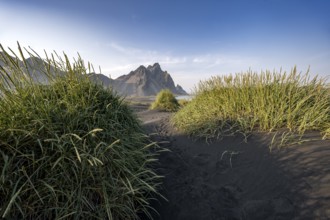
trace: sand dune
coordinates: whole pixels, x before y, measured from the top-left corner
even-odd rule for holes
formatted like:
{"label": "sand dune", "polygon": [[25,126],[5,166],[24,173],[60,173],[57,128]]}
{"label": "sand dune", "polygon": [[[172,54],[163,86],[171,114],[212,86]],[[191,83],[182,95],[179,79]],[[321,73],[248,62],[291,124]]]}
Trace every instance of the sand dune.
{"label": "sand dune", "polygon": [[[269,135],[263,134],[255,134],[249,137],[246,144],[240,136],[227,137],[222,140],[215,141],[208,143],[202,140],[193,140],[179,133],[169,123],[170,113],[144,109],[139,107],[137,113],[144,124],[145,129],[153,138],[171,151],[162,153],[159,158],[159,163],[156,168],[159,174],[164,175],[163,194],[169,201],[160,200],[153,205],[160,215],[155,215],[155,219],[170,220],[178,219],[182,220],[225,219],[270,219],[330,219],[330,141],[315,140],[285,149],[270,151],[268,147],[270,139]],[[308,133],[310,139],[319,134],[316,133]]]}

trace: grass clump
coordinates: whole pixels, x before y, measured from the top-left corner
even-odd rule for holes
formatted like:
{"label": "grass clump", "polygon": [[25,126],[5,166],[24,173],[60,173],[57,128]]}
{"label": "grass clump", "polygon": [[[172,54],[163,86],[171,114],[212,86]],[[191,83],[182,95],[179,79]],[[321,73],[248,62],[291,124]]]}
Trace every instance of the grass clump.
{"label": "grass clump", "polygon": [[318,130],[322,132],[325,137],[330,135],[330,92],[325,79],[317,77],[311,79],[309,73],[303,74],[297,72],[296,67],[289,73],[282,73],[266,71],[259,74],[251,71],[244,73],[233,75],[212,77],[210,80],[204,81],[199,83],[195,90],[196,95],[194,99],[183,108],[177,112],[172,121],[179,129],[190,135],[206,138],[213,138],[240,133],[247,135],[253,131],[270,132],[284,130],[301,135],[307,130]]}
{"label": "grass clump", "polygon": [[[54,58],[42,60],[38,56],[29,54],[42,63],[42,68],[34,73],[21,52],[23,62],[16,57],[12,57],[1,47],[3,51],[0,56],[2,63],[0,69],[0,211],[0,218],[14,219],[138,219],[141,213],[150,217],[149,208],[149,202],[157,192],[160,179],[150,168],[150,164],[154,161],[157,150],[151,153],[150,148],[154,146],[142,132],[139,122],[128,106],[124,104],[122,99],[112,92],[92,83],[86,76],[86,69],[83,62],[80,58],[71,65],[66,56],[59,64]],[[31,76],[40,74],[47,75],[47,84],[36,83]],[[60,74],[54,74],[50,67],[54,68]]]}
{"label": "grass clump", "polygon": [[156,109],[164,111],[173,112],[178,110],[180,105],[179,104],[174,95],[171,91],[167,89],[163,89],[157,94],[156,99],[151,105],[150,109]]}

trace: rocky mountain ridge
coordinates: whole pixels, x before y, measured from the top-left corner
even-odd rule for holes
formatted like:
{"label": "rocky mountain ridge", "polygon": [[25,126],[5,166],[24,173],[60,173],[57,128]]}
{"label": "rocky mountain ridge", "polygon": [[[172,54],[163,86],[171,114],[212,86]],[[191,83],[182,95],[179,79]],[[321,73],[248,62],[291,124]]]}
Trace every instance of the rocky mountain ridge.
{"label": "rocky mountain ridge", "polygon": [[[102,74],[93,73],[89,74],[90,79],[95,82],[101,84],[107,88],[111,88],[119,94],[126,96],[153,96],[157,94],[160,90],[164,89],[168,89],[177,95],[187,95],[186,91],[179,85],[175,85],[173,80],[171,76],[167,71],[163,71],[160,66],[159,63],[155,63],[154,65],[146,67],[142,65],[135,70],[126,75],[121,76],[116,79],[112,79]],[[33,80],[39,83],[46,84],[48,83],[48,79],[42,72],[46,72],[45,68],[48,66],[43,60],[39,58],[34,57],[32,58],[27,58],[26,61],[30,74],[32,74]],[[9,68],[6,66],[5,56],[0,56],[0,64],[5,70]],[[60,75],[65,74],[64,72],[58,72],[55,67],[50,66],[50,71]],[[23,69],[25,69],[24,62],[11,57],[17,61],[19,66]]]}
{"label": "rocky mountain ridge", "polygon": [[175,85],[173,80],[171,76],[167,71],[163,71],[158,63],[155,63],[154,65],[146,67],[142,65],[135,70],[126,75],[121,76],[116,79],[111,79],[101,74],[91,74],[90,76],[93,80],[103,84],[103,86],[107,87],[111,87],[121,95],[130,96],[152,96],[157,94],[160,90],[164,89],[168,89],[177,95],[187,95],[187,92],[179,85]]}

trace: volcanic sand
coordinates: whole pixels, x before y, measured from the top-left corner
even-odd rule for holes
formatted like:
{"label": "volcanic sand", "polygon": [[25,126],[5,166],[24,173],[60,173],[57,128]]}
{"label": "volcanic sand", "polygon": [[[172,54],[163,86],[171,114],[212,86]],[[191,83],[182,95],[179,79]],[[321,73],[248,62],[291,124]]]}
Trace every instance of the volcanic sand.
{"label": "volcanic sand", "polygon": [[134,104],[133,108],[142,121],[145,131],[162,146],[171,151],[159,154],[159,162],[155,168],[157,173],[164,176],[161,193],[169,200],[160,199],[152,204],[159,214],[154,215],[154,219],[165,220],[177,220],[248,219],[254,220],[287,219],[330,219],[330,140],[320,140],[318,132],[312,132],[307,135],[310,141],[279,150],[274,148],[271,152],[268,146],[272,136],[265,134],[254,134],[249,137],[246,144],[242,136],[225,137],[221,140],[214,140],[208,143],[204,140],[194,140],[178,132],[169,122],[171,113],[147,109],[147,104]]}

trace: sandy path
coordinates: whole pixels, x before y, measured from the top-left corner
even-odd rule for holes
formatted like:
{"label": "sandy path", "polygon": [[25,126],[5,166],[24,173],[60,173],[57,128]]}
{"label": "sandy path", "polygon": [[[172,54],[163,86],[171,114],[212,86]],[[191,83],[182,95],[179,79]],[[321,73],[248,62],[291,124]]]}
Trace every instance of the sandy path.
{"label": "sandy path", "polygon": [[312,141],[285,149],[270,152],[267,146],[269,139],[267,135],[255,134],[248,139],[248,143],[244,143],[242,137],[227,137],[220,141],[208,144],[203,141],[194,141],[176,131],[169,123],[170,113],[146,110],[140,109],[137,114],[143,122],[145,130],[157,141],[166,141],[162,145],[172,151],[160,154],[160,162],[157,168],[159,174],[164,175],[163,193],[168,200],[153,205],[161,214],[154,219],[171,220],[178,219],[182,220],[225,219],[283,219],[330,219],[330,141]]}

